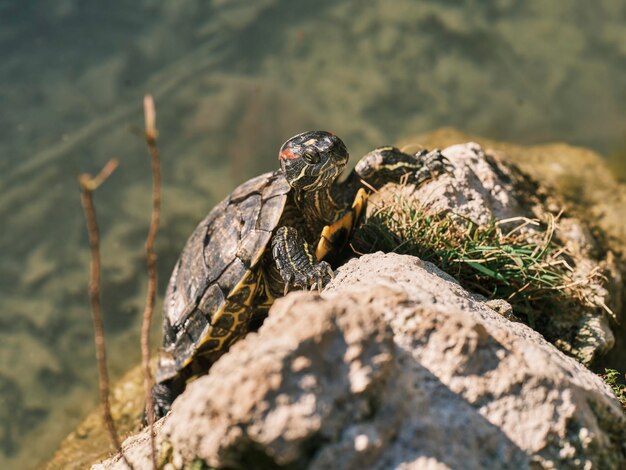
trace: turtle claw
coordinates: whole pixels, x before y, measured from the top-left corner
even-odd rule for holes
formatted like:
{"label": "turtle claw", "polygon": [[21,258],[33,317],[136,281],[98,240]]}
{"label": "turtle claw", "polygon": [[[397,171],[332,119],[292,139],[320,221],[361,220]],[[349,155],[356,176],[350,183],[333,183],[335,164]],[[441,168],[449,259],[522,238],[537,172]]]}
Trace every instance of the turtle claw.
{"label": "turtle claw", "polygon": [[316,290],[321,293],[328,277],[332,277],[332,269],[328,263],[324,261],[322,261],[317,264],[311,266],[307,273],[302,273],[299,280],[293,284],[299,286],[306,290],[312,291]]}
{"label": "turtle claw", "polygon": [[435,179],[440,175],[444,173],[452,173],[454,166],[437,148],[431,151],[421,150],[414,155],[419,161],[420,159],[423,166],[410,178],[410,182],[414,184],[419,185],[427,181]]}
{"label": "turtle claw", "polygon": [[312,290],[317,289],[320,293],[330,276],[332,279],[332,269],[327,261],[316,261],[316,256],[310,252],[308,244],[304,241],[295,228],[286,226],[278,229],[272,240],[272,253],[281,278],[284,283],[283,295],[287,295],[290,289],[294,287],[305,290]]}
{"label": "turtle claw", "polygon": [[283,275],[284,283],[284,288],[283,295],[286,295],[292,287],[300,288],[306,291],[312,291],[316,290],[321,293],[329,277],[331,280],[334,276],[332,269],[328,263],[324,261],[322,261],[317,264],[310,266],[306,271],[290,275],[286,273]]}
{"label": "turtle claw", "polygon": [[328,278],[333,279],[334,275],[333,271],[330,265],[326,261],[322,261],[318,264],[316,272],[317,281],[316,283],[318,290],[318,292],[321,293],[323,288],[326,283],[327,282],[323,282]]}
{"label": "turtle claw", "polygon": [[441,172],[452,172],[455,168],[454,166],[447,157],[445,157],[439,149],[434,149],[425,156],[424,165],[436,176]]}
{"label": "turtle claw", "polygon": [[320,274],[319,274],[316,279],[314,283],[311,286],[311,291],[317,289],[318,293],[321,293],[324,285],[323,278],[324,277]]}

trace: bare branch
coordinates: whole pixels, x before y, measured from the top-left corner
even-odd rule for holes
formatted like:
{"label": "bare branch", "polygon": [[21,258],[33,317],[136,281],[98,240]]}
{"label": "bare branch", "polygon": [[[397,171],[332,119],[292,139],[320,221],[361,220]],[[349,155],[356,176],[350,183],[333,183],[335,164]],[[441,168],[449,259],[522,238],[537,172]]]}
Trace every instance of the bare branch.
{"label": "bare branch", "polygon": [[153,466],[156,470],[156,448],[154,432],[154,411],[152,390],[153,380],[150,368],[150,348],[149,339],[151,320],[155,303],[157,283],[156,258],[154,251],[154,244],[157,234],[160,217],[160,191],[161,181],[159,153],[156,140],[157,134],[155,125],[156,117],[154,102],[150,95],[145,95],[144,100],[145,130],[145,138],[151,158],[152,177],[153,181],[152,188],[152,202],[151,221],[145,247],[146,249],[148,276],[148,288],[141,332],[142,363],[144,371],[144,383],[146,403],[146,415],[149,428]]}
{"label": "bare branch", "polygon": [[112,158],[103,168],[97,176],[93,177],[89,174],[82,174],[78,177],[81,191],[81,202],[85,215],[89,239],[91,256],[89,290],[97,362],[98,366],[100,399],[102,404],[104,420],[112,443],[129,468],[133,468],[123,452],[111,412],[109,397],[109,380],[106,362],[106,354],[103,323],[101,314],[100,295],[100,248],[99,231],[93,199],[93,192],[108,178],[118,165],[118,161]]}

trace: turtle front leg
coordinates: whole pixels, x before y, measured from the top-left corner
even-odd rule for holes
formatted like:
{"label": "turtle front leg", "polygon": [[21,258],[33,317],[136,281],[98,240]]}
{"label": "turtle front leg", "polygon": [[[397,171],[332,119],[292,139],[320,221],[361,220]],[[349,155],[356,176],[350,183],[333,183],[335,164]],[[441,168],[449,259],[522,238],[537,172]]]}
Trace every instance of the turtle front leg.
{"label": "turtle front leg", "polygon": [[304,289],[311,288],[317,288],[319,292],[333,275],[330,265],[324,261],[318,261],[311,248],[294,227],[284,226],[277,229],[272,239],[272,254],[285,285],[284,294],[288,292],[290,286],[296,286]]}
{"label": "turtle front leg", "polygon": [[366,154],[357,164],[355,168],[355,173],[368,184],[375,188],[379,188],[388,182],[396,182],[405,181],[410,184],[419,185],[440,175],[451,170],[452,166],[443,154],[437,149],[430,151],[422,150],[413,155],[407,154],[394,147],[380,147]]}
{"label": "turtle front leg", "polygon": [[323,260],[330,256],[336,255],[346,244],[351,234],[359,222],[361,215],[364,211],[367,199],[367,193],[363,188],[359,188],[350,209],[346,211],[342,216],[333,223],[324,227],[321,234],[315,253],[317,260]]}

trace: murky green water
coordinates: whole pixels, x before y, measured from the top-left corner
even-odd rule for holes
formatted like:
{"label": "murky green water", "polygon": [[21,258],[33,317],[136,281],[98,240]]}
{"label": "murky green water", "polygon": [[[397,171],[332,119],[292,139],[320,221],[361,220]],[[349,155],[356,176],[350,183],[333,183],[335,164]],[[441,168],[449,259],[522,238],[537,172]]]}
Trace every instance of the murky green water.
{"label": "murky green water", "polygon": [[161,293],[178,252],[198,220],[238,182],[276,166],[276,149],[292,134],[312,127],[331,130],[342,136],[355,157],[375,146],[440,126],[455,126],[465,131],[523,143],[562,140],[606,151],[623,141],[626,119],[626,4],[621,0],[547,2],[539,0],[448,1],[212,0],[82,2],[78,0],[0,1],[0,468],[31,468],[47,458],[61,439],[97,401],[96,374],[87,296],[88,251],[76,180],[77,173],[98,170],[109,157],[119,157],[122,166],[95,195],[103,240],[103,292],[111,371],[115,377],[140,359],[137,338],[146,285],[143,246],[149,220],[150,196],[149,160],[142,141],[131,131],[142,124],[140,105],[144,92],[156,95],[164,175],[162,228],[158,240]]}

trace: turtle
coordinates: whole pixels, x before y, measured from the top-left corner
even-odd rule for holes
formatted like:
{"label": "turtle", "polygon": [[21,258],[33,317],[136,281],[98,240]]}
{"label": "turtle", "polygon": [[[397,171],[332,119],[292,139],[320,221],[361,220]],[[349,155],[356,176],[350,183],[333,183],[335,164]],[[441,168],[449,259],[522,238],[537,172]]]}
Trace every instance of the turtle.
{"label": "turtle", "polygon": [[209,212],[190,236],[173,270],[166,292],[163,310],[163,345],[157,369],[157,380],[153,390],[154,411],[157,418],[165,415],[191,378],[207,373],[212,364],[237,340],[261,325],[274,299],[294,289],[322,289],[334,274],[331,266],[324,258],[342,247],[358,220],[366,199],[363,182],[374,188],[406,174],[408,181],[418,184],[446,170],[446,159],[437,151],[408,155],[393,147],[381,147],[367,154],[342,182],[338,180],[348,162],[348,151],[340,138],[327,131],[309,131],[294,136],[283,144],[279,152],[280,169],[253,178],[243,183]]}

